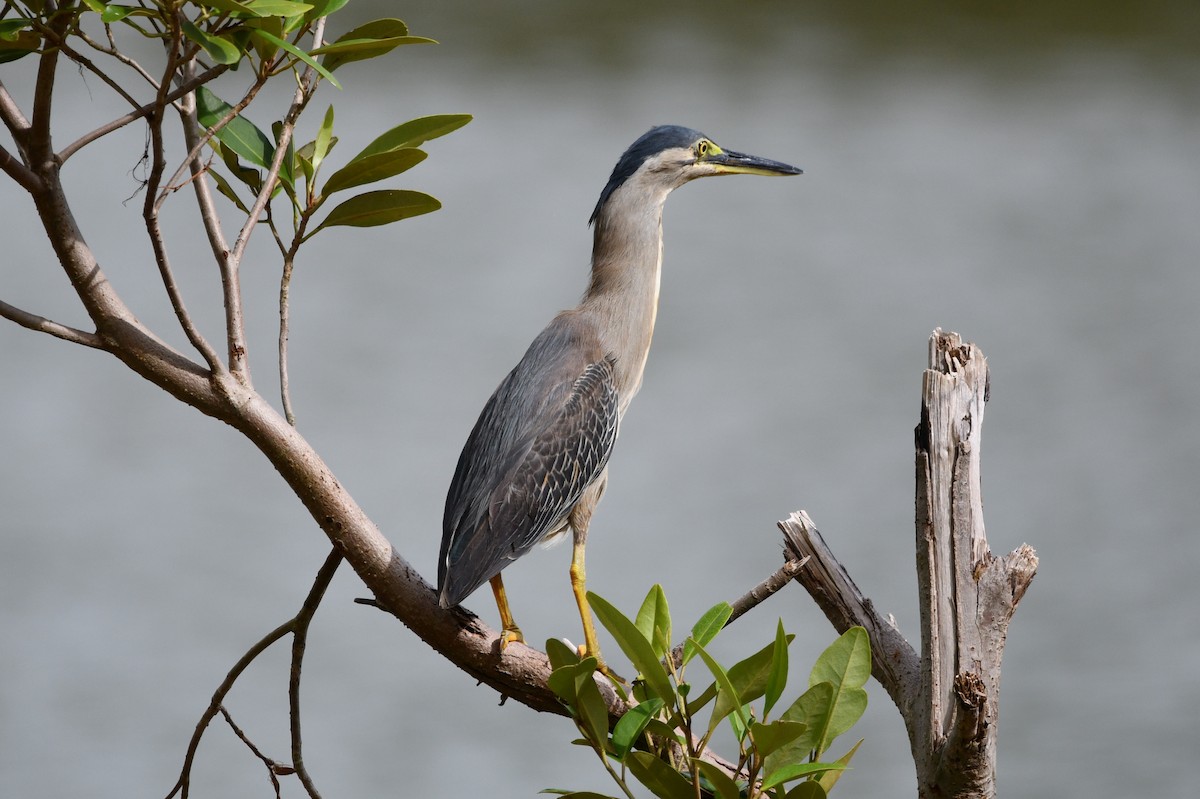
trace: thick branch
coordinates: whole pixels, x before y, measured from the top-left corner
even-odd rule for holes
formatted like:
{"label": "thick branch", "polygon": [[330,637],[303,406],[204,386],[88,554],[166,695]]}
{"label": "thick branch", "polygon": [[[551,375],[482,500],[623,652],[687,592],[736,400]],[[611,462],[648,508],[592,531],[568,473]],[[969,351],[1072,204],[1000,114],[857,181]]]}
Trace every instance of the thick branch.
{"label": "thick branch", "polygon": [[44,165],[39,177],[41,185],[32,195],[38,215],[58,260],[96,328],[96,334],[103,343],[103,348],[110,351],[136,372],[181,400],[216,418],[226,419],[229,411],[210,383],[208,371],[171,348],[141,324],[112,287],[83,237],[66,198],[56,165]]}
{"label": "thick branch", "polygon": [[983,523],[980,481],[980,436],[988,386],[987,362],[975,347],[937,329],[930,341],[929,369],[925,372],[921,417],[916,433],[916,550],[921,622],[920,660],[892,623],[881,618],[830,552],[822,538],[803,512],[780,524],[788,543],[787,556],[809,555],[811,566],[796,576],[839,631],[856,624],[869,630],[873,653],[873,673],[896,703],[908,729],[921,799],[994,797],[1000,669],[1009,620],[1037,570],[1037,555],[1025,544],[1003,559],[989,551]]}
{"label": "thick branch", "polygon": [[916,699],[920,668],[918,655],[896,627],[892,618],[883,618],[876,610],[871,600],[863,595],[846,570],[834,556],[807,513],[799,511],[777,524],[785,537],[785,558],[806,557],[809,564],[794,577],[808,592],[838,632],[843,633],[854,625],[866,628],[871,646],[873,675],[885,689],[903,715],[909,712]]}
{"label": "thick branch", "polygon": [[14,137],[19,139],[29,128],[29,123],[5,87],[3,81],[0,81],[0,118]]}
{"label": "thick branch", "polygon": [[994,797],[1001,661],[1010,618],[1036,569],[1036,555],[1027,546],[1000,560],[989,549],[983,522],[980,471],[980,446],[983,416],[989,391],[987,361],[973,345],[963,343],[957,334],[935,331],[929,342],[929,369],[925,370],[920,424],[916,430],[917,528],[917,565],[921,602],[923,680],[921,686],[923,717],[908,720],[921,797]]}

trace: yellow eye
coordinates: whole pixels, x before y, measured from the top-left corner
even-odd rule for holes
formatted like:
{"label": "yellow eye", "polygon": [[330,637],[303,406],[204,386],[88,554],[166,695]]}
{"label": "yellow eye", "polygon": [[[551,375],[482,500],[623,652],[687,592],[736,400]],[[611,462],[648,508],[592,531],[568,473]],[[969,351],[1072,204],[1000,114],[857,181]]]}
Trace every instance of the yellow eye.
{"label": "yellow eye", "polygon": [[709,152],[710,146],[710,142],[706,140],[701,140],[696,147],[697,155],[701,157],[705,156]]}

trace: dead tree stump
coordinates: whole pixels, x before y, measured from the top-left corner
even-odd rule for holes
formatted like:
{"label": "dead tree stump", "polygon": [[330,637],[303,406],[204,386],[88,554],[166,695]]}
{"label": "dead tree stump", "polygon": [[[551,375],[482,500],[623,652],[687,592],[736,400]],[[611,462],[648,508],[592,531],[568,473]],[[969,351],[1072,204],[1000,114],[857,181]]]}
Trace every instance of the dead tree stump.
{"label": "dead tree stump", "polygon": [[976,347],[937,329],[929,342],[929,367],[924,373],[920,422],[916,429],[916,555],[921,627],[920,655],[906,641],[890,617],[883,619],[853,582],[802,510],[780,524],[786,540],[786,558],[810,556],[809,566],[796,576],[839,631],[858,625],[868,629],[873,651],[873,674],[895,702],[908,728],[920,799],[979,799],[996,796],[996,749],[1001,662],[1010,618],[1035,574],[1038,562],[1035,550],[1024,544],[1002,559],[990,553],[984,529],[980,483],[980,445],[983,416],[989,388],[986,359]]}

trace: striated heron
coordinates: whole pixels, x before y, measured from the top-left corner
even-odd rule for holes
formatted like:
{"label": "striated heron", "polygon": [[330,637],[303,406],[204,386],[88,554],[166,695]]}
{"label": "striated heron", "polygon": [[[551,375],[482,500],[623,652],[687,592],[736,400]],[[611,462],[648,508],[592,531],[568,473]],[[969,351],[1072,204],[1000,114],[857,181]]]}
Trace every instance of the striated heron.
{"label": "striated heron", "polygon": [[618,434],[619,422],[640,386],[655,324],[662,259],[662,208],[669,192],[696,178],[726,174],[797,175],[802,171],[790,165],[723,149],[700,132],[679,126],[655,127],[635,141],[618,161],[589,220],[595,231],[590,283],[578,307],[558,313],[488,400],[462,451],[446,501],[437,586],[442,607],[454,607],[486,581],[491,582],[502,625],[499,647],[524,639],[510,612],[500,572],[538,543],[573,532],[574,545],[569,575],[584,628],[583,652],[601,659],[585,589],[584,550],[590,519],[607,483],[607,464]]}

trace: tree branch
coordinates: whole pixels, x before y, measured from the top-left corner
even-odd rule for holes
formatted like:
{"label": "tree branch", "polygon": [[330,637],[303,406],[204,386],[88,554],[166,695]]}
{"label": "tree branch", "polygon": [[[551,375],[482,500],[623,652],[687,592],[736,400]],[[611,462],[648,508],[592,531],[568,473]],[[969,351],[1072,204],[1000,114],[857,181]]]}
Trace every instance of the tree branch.
{"label": "tree branch", "polygon": [[20,137],[28,131],[30,124],[5,87],[4,83],[0,80],[0,116],[20,147]]}
{"label": "tree branch", "polygon": [[[27,155],[35,171],[40,167],[49,163],[53,153],[50,127],[55,75],[60,51],[54,47],[44,48],[41,54],[35,83],[33,112],[25,143],[28,148]],[[70,14],[56,14],[50,18],[49,33],[60,40],[70,21]]]}
{"label": "tree branch", "polygon": [[872,643],[874,675],[892,696],[906,724],[917,772],[918,794],[923,799],[995,797],[996,749],[1001,659],[1011,616],[1037,570],[1037,556],[1026,544],[1002,559],[990,553],[983,526],[980,472],[980,440],[985,403],[989,393],[987,364],[979,350],[953,334],[935,330],[929,344],[929,367],[924,373],[921,419],[916,431],[916,551],[921,620],[921,654],[919,660],[891,621],[883,621],[834,557],[803,512],[781,523],[791,553],[812,555],[813,567],[796,576],[839,631],[857,623],[867,629]]}
{"label": "tree branch", "polygon": [[[806,557],[788,558],[781,567],[743,595],[730,604],[733,611],[721,629],[729,626],[739,618],[775,594],[790,582],[804,566],[809,558]],[[677,670],[682,663],[685,643],[681,642],[672,648],[670,655]]]}
{"label": "tree branch", "polygon": [[[58,153],[58,162],[63,163],[82,148],[102,137],[121,128],[130,123],[150,115],[158,106],[157,98],[155,101],[145,104],[114,120],[85,134]],[[227,65],[217,65],[195,77],[182,83],[175,89],[163,95],[164,102],[172,103],[201,86],[211,81],[228,69]]]}
{"label": "tree branch", "polygon": [[[249,381],[249,374],[240,293],[236,269],[231,263],[231,257],[208,182],[203,177],[204,167],[199,154],[203,145],[198,123],[195,93],[189,93],[183,97],[178,109],[190,160],[185,162],[190,168],[194,178],[192,182],[201,220],[221,276],[226,320],[227,363],[231,372]],[[194,61],[184,66],[185,73],[194,70]]]}
{"label": "tree branch", "polygon": [[31,330],[48,334],[69,342],[98,349],[106,349],[105,345],[101,338],[95,334],[69,327],[37,315],[25,311],[0,300],[0,316],[5,318]]}
{"label": "tree branch", "polygon": [[309,628],[313,617],[335,573],[343,558],[340,552],[334,547],[318,572],[311,589],[293,623],[293,641],[289,677],[289,709],[292,764],[301,782],[312,799],[321,798],[304,764],[302,749],[299,694],[302,662],[304,656]]}
{"label": "tree branch", "polygon": [[39,188],[40,183],[36,175],[17,159],[4,147],[0,145],[0,169],[28,192],[32,193]]}
{"label": "tree branch", "polygon": [[204,358],[213,374],[221,374],[225,368],[215,351],[196,327],[186,307],[181,293],[175,281],[160,224],[158,213],[162,202],[158,198],[158,191],[165,168],[165,156],[162,127],[167,104],[164,99],[171,77],[178,67],[177,54],[180,44],[178,26],[173,26],[172,42],[168,48],[167,64],[161,81],[155,110],[148,118],[151,141],[151,167],[146,186],[146,194],[143,206],[143,218],[163,285],[181,328],[192,345]]}
{"label": "tree branch", "polygon": [[795,579],[803,586],[839,634],[856,625],[865,628],[869,637],[872,654],[872,672],[903,714],[915,701],[915,687],[919,673],[919,657],[890,619],[880,616],[870,599],[865,597],[829,548],[807,513],[802,510],[777,523],[785,538],[785,557],[806,557],[809,561],[808,567],[799,571]]}
{"label": "tree branch", "polygon": [[262,754],[233,723],[224,707],[224,701],[236,682],[257,657],[288,634],[294,635],[289,674],[289,707],[293,769],[313,799],[320,798],[303,764],[301,750],[299,693],[300,675],[308,631],[313,617],[342,559],[340,552],[334,548],[319,569],[313,583],[297,615],[277,627],[249,648],[232,667],[214,693],[208,706],[198,722],[190,740],[179,779],[165,799],[170,799],[178,794],[184,799],[189,796],[191,772],[200,741],[209,725],[219,712],[224,714],[238,736],[261,759],[267,764],[273,775],[286,772],[278,768],[276,762]]}

